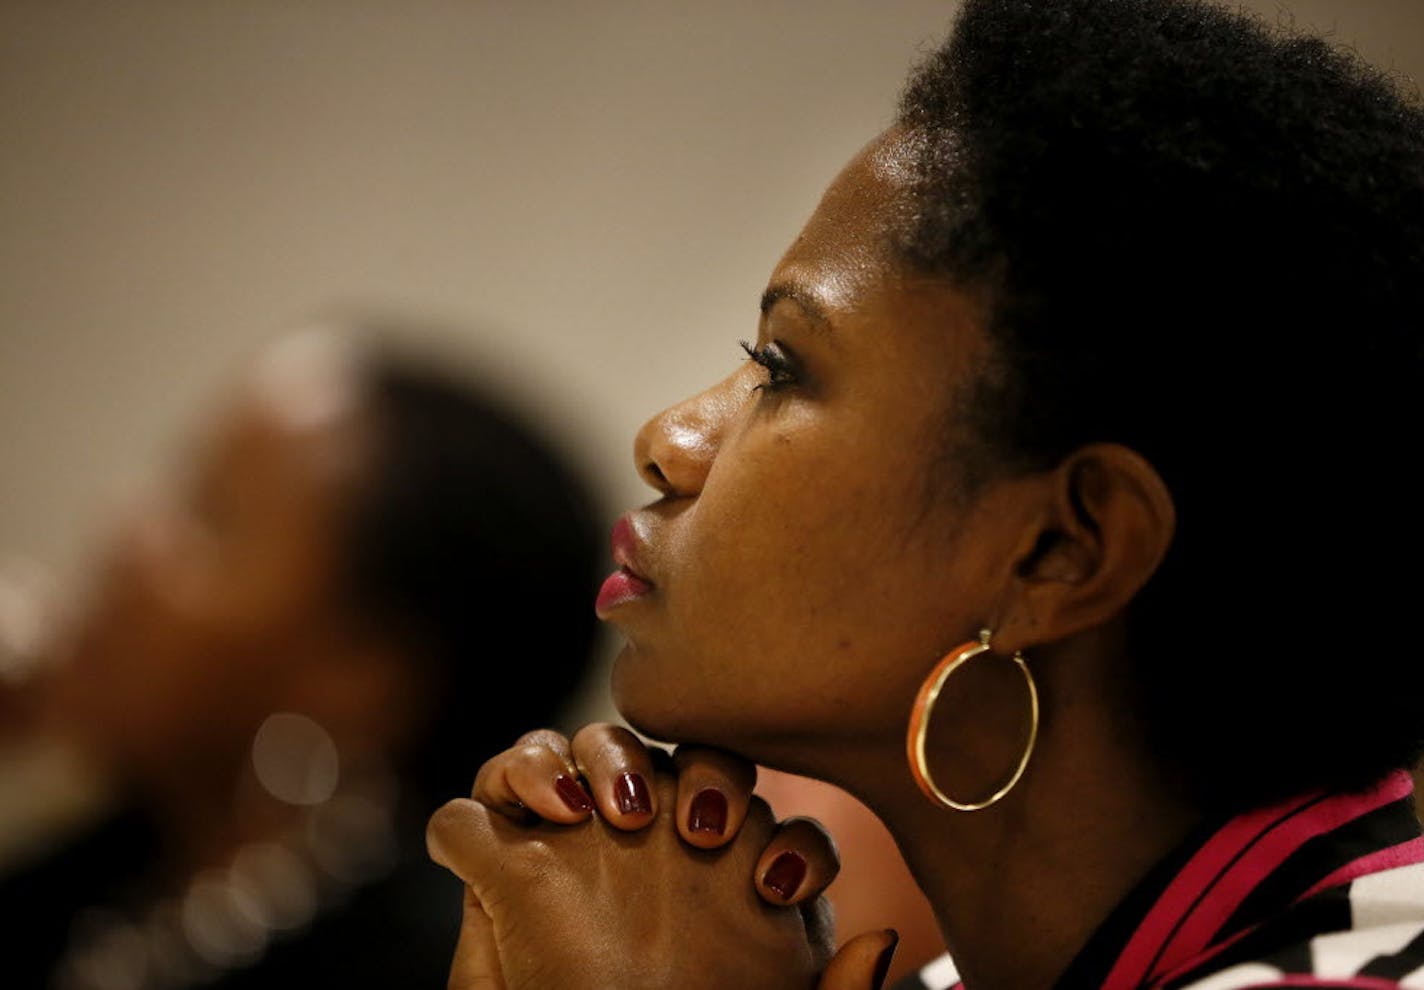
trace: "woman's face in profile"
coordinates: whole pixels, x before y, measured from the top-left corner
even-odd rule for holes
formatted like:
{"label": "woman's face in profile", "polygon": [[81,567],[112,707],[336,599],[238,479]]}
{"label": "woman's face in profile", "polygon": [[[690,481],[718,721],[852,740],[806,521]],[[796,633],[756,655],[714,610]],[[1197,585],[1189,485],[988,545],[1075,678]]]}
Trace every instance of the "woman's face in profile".
{"label": "woman's face in profile", "polygon": [[1012,516],[996,484],[963,498],[951,449],[963,435],[952,414],[954,396],[974,374],[986,348],[972,299],[946,284],[914,275],[894,259],[886,242],[891,222],[906,209],[905,148],[893,131],[878,138],[846,167],[771,275],[752,357],[720,383],[651,419],[638,434],[637,468],[665,497],[627,516],[633,536],[620,561],[653,584],[647,593],[600,598],[600,614],[626,635],[612,678],[616,703],[631,724],[655,737],[733,745],[758,758],[773,752],[778,734],[883,733],[888,744],[902,747],[903,720],[920,679],[944,651],[969,638],[992,616],[994,577],[1005,567]]}

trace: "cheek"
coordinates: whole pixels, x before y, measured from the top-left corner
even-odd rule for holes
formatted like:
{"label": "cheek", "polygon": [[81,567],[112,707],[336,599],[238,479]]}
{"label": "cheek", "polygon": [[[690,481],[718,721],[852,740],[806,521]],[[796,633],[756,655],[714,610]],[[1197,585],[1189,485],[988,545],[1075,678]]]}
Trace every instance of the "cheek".
{"label": "cheek", "polygon": [[[912,695],[920,668],[933,662],[953,607],[951,555],[942,551],[946,521],[927,524],[922,489],[904,479],[919,476],[887,454],[847,459],[843,444],[821,445],[793,437],[759,446],[728,449],[709,475],[705,488],[680,522],[669,548],[679,563],[667,599],[669,633],[679,638],[677,681],[690,695],[688,707],[705,712],[711,698],[725,699],[725,709],[717,717],[756,721],[758,712],[807,720],[843,720],[850,709],[869,720],[898,718],[897,694]],[[904,671],[905,691],[885,689]],[[884,702],[878,713],[867,703],[874,697]]]}
{"label": "cheek", "polygon": [[156,553],[153,545],[132,537],[117,543],[98,569],[79,622],[77,662],[86,669],[116,680],[147,678],[167,666],[191,638],[190,623],[178,603],[184,583],[177,575],[178,568],[169,564],[174,554]]}
{"label": "cheek", "polygon": [[866,585],[865,576],[913,567],[916,552],[922,550],[926,504],[922,488],[906,480],[923,476],[918,461],[910,463],[909,452],[890,449],[881,436],[860,436],[852,424],[807,419],[776,431],[756,427],[728,439],[682,525],[675,529],[672,550],[686,572],[684,579],[698,583],[701,593],[735,595],[738,603],[746,606],[750,588],[756,600],[781,607],[781,618],[817,617],[822,610],[891,595],[891,589]]}
{"label": "cheek", "polygon": [[215,682],[220,678],[213,658],[238,653],[260,629],[253,606],[250,562],[223,553],[219,542],[173,527],[150,526],[117,543],[98,579],[80,631],[77,661],[96,683],[117,697],[142,693],[149,698],[190,693],[198,681]]}

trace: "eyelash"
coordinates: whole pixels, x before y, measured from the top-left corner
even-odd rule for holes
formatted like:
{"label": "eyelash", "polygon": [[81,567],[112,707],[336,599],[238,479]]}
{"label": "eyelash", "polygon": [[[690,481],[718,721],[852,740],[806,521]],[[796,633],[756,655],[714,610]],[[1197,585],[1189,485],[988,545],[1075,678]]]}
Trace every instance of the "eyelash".
{"label": "eyelash", "polygon": [[741,341],[740,345],[750,359],[768,371],[768,380],[753,386],[753,390],[764,389],[770,393],[798,383],[798,379],[795,366],[779,345],[771,344],[760,347],[754,347],[745,341]]}

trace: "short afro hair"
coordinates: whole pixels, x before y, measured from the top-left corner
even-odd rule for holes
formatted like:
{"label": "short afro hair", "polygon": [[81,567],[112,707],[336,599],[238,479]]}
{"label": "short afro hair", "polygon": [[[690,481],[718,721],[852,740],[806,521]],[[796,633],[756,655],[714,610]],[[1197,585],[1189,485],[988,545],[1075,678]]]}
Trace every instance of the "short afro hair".
{"label": "short afro hair", "polygon": [[915,208],[895,246],[910,265],[986,293],[993,357],[970,401],[954,404],[974,433],[973,447],[999,471],[1041,470],[1087,442],[1119,442],[1140,451],[1162,475],[1177,502],[1178,532],[1164,564],[1129,609],[1129,645],[1145,722],[1163,759],[1204,807],[1242,807],[1318,787],[1357,789],[1417,760],[1424,742],[1424,660],[1414,648],[1424,536],[1419,433],[1424,392],[1424,119],[1415,90],[1321,38],[1199,0],[965,0],[947,42],[918,65],[901,98],[896,125],[914,138]]}

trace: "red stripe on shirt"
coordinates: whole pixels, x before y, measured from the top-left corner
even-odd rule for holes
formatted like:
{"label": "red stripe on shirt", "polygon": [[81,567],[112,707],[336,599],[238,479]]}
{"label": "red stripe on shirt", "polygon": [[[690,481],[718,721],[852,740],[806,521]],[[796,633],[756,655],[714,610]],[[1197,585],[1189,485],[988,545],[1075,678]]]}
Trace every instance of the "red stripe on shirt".
{"label": "red stripe on shirt", "polygon": [[1267,830],[1313,801],[1318,800],[1317,795],[1307,795],[1276,806],[1258,809],[1233,819],[1207,842],[1174,878],[1135,931],[1104,982],[1104,990],[1123,990],[1140,986],[1183,917],[1206,889],[1227,866]]}
{"label": "red stripe on shirt", "polygon": [[1363,794],[1326,796],[1309,795],[1240,815],[1209,840],[1177,875],[1137,929],[1106,979],[1103,990],[1127,990],[1171,970],[1181,972],[1183,962],[1200,956],[1223,925],[1253,889],[1305,842],[1411,793],[1414,780],[1401,770]]}
{"label": "red stripe on shirt", "polygon": [[[1296,899],[1295,904],[1329,888],[1342,885],[1364,875],[1402,866],[1424,862],[1424,835],[1359,858],[1334,872]],[[1259,924],[1243,930],[1183,963],[1161,977],[1157,982],[1161,985],[1173,983],[1182,976],[1204,966],[1240,940],[1258,929]]]}
{"label": "red stripe on shirt", "polygon": [[1199,902],[1164,948],[1159,963],[1149,976],[1157,976],[1183,959],[1201,953],[1248,895],[1304,843],[1409,794],[1414,783],[1407,773],[1400,772],[1387,778],[1374,789],[1358,795],[1339,795],[1310,806],[1265,834],[1238,860],[1229,867],[1204,899]]}
{"label": "red stripe on shirt", "polygon": [[1372,852],[1345,865],[1328,875],[1308,890],[1300,899],[1304,899],[1329,888],[1349,882],[1361,876],[1424,862],[1424,835],[1394,846]]}

